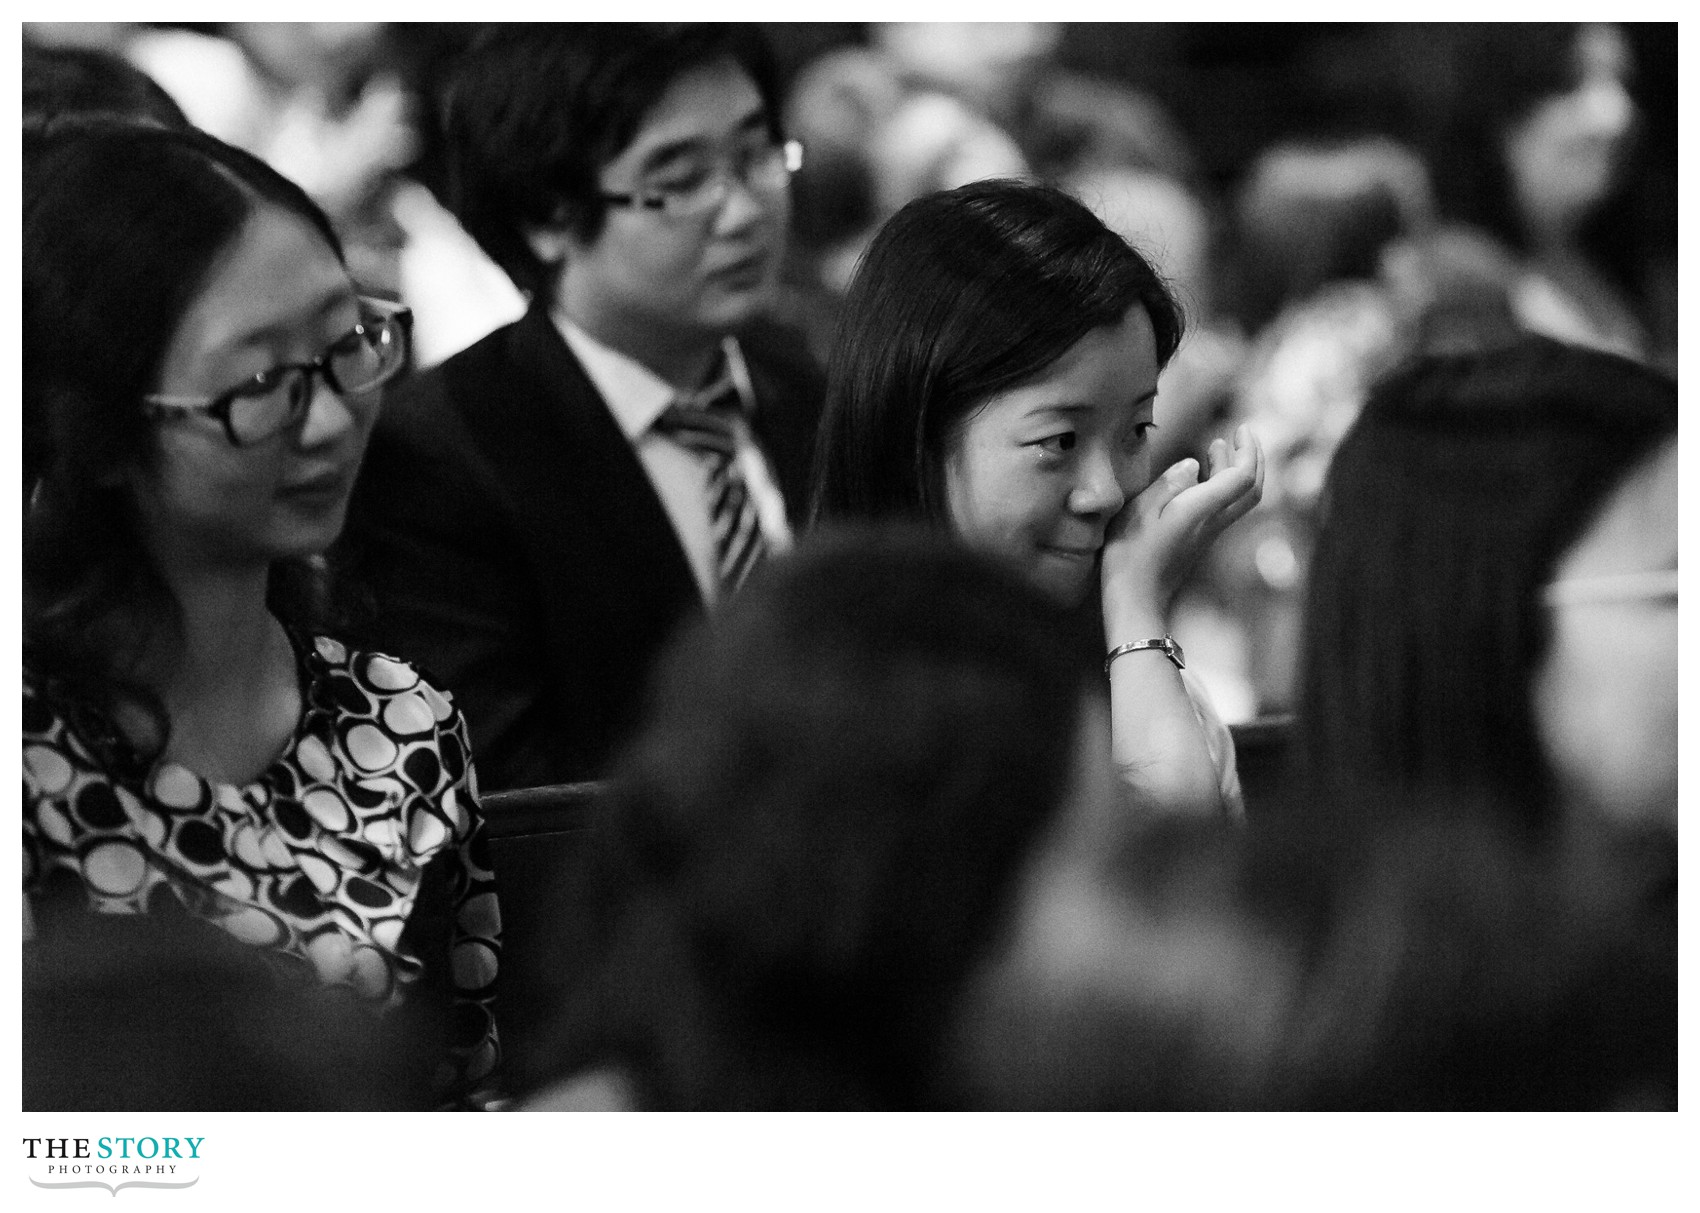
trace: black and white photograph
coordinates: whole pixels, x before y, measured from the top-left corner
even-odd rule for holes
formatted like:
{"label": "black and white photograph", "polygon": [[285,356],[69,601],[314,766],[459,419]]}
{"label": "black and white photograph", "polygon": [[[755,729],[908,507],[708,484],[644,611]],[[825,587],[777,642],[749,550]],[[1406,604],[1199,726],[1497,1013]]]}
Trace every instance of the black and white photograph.
{"label": "black and white photograph", "polygon": [[31,1206],[391,1200],[648,1209],[705,1201],[787,1209],[1288,1204],[1327,1208],[1680,1207],[1678,860],[1678,42],[1673,21],[466,21],[441,21],[22,21],[19,402],[22,797],[18,1162],[9,1188]]}

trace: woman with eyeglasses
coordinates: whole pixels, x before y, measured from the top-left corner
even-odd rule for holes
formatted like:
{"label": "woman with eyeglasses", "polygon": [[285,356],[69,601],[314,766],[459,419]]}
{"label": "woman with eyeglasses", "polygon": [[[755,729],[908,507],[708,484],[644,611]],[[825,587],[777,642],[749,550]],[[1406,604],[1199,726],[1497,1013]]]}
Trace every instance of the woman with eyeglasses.
{"label": "woman with eyeglasses", "polygon": [[1463,789],[1495,795],[1512,821],[1539,838],[1599,824],[1674,834],[1676,806],[1676,386],[1673,380],[1627,359],[1535,338],[1496,352],[1423,360],[1380,386],[1340,445],[1328,474],[1306,605],[1300,735],[1308,772],[1323,784]]}
{"label": "woman with eyeglasses", "polygon": [[[401,659],[351,650],[317,628],[326,597],[322,553],[337,535],[384,385],[408,363],[406,310],[358,294],[327,219],[300,189],[254,158],[200,133],[108,122],[61,128],[26,140],[23,225],[24,423],[40,437],[45,464],[25,516],[23,745],[26,926],[45,949],[67,909],[103,915],[184,914],[261,950],[281,969],[338,989],[423,1030],[426,988],[444,996],[444,1083],[462,1094],[489,1076],[498,1059],[492,1009],[500,930],[464,724],[449,697]],[[447,910],[436,899],[438,872],[447,878]]]}

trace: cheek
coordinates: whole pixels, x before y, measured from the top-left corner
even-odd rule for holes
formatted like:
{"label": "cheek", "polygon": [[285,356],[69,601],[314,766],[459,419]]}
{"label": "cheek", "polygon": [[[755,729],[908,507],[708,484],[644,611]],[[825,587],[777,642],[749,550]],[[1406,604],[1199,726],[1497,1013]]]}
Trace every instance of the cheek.
{"label": "cheek", "polygon": [[1024,452],[1009,452],[968,444],[946,463],[946,503],[954,531],[971,546],[1005,549],[1020,546],[1030,531],[1041,527],[1044,517],[1056,513],[1056,505],[1047,503],[1040,478],[1022,464]]}
{"label": "cheek", "polygon": [[279,477],[279,463],[252,449],[241,454],[221,441],[184,438],[184,442],[162,441],[150,470],[135,480],[137,496],[146,499],[151,512],[169,525],[178,525],[195,530],[214,531],[227,529],[232,525],[248,525],[271,509],[271,498]]}
{"label": "cheek", "polygon": [[[686,293],[694,264],[675,241],[663,239],[639,240],[622,231],[614,231],[610,223],[594,248],[594,259],[583,263],[581,272],[596,283],[595,291],[604,301],[617,307],[666,310],[667,304]],[[574,271],[569,264],[568,275]]]}

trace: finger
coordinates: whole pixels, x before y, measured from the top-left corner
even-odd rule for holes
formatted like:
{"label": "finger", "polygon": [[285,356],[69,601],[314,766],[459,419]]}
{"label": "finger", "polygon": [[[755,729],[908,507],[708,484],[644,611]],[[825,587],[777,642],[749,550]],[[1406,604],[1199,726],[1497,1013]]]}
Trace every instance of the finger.
{"label": "finger", "polygon": [[1205,526],[1217,515],[1251,491],[1254,482],[1251,469],[1231,466],[1218,475],[1194,485],[1177,494],[1162,507],[1161,513],[1165,520],[1179,526]]}
{"label": "finger", "polygon": [[1212,524],[1220,530],[1224,530],[1252,510],[1259,502],[1261,494],[1255,483],[1229,504],[1217,516]]}
{"label": "finger", "polygon": [[1254,487],[1257,500],[1261,500],[1264,485],[1267,461],[1263,447],[1256,435],[1249,427],[1244,427],[1249,445],[1252,449],[1254,458]]}
{"label": "finger", "polygon": [[1261,498],[1264,478],[1265,462],[1261,443],[1248,425],[1243,424],[1235,431],[1234,458],[1235,466],[1250,468],[1253,474],[1254,501]]}
{"label": "finger", "polygon": [[1135,503],[1140,513],[1146,517],[1155,517],[1161,514],[1179,494],[1198,484],[1199,465],[1195,458],[1187,458],[1179,461],[1166,470],[1135,498]]}
{"label": "finger", "polygon": [[1203,518],[1197,523],[1198,545],[1201,550],[1212,545],[1221,534],[1251,511],[1258,503],[1258,492],[1248,484],[1246,490],[1233,498],[1214,513]]}
{"label": "finger", "polygon": [[1229,463],[1231,456],[1229,444],[1220,437],[1211,441],[1208,450],[1208,475],[1213,477]]}

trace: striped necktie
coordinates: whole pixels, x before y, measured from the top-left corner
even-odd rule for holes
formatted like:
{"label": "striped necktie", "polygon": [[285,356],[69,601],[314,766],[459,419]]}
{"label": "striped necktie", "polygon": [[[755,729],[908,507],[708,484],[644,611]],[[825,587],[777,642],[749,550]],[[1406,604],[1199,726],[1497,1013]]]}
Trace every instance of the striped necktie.
{"label": "striped necktie", "polygon": [[729,377],[704,392],[673,402],[656,421],[654,427],[705,461],[708,471],[707,492],[712,533],[715,537],[720,597],[728,597],[741,586],[751,570],[769,553],[755,503],[751,498],[737,460],[736,423],[742,404],[734,384]]}

